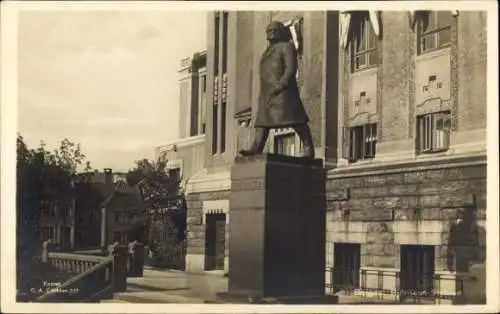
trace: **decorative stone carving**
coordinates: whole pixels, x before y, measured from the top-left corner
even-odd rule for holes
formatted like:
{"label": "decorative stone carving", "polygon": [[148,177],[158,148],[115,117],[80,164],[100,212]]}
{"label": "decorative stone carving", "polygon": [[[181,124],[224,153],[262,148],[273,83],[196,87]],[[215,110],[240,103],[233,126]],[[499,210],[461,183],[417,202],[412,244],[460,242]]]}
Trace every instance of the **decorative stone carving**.
{"label": "decorative stone carving", "polygon": [[218,104],[219,96],[219,77],[215,77],[214,80],[213,98],[213,105]]}
{"label": "decorative stone carving", "polygon": [[350,82],[350,100],[348,113],[349,125],[370,123],[377,120],[377,77],[378,77],[376,69],[371,69],[358,73],[352,74]]}
{"label": "decorative stone carving", "polygon": [[439,111],[450,110],[451,106],[451,77],[450,52],[446,48],[438,51],[422,55],[417,57],[416,63],[415,100],[416,114],[419,115]]}

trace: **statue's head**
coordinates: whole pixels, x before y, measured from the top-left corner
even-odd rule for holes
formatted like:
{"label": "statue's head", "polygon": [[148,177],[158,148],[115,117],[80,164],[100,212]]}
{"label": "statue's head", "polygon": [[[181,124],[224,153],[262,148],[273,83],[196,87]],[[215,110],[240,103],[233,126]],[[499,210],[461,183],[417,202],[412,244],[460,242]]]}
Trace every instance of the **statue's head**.
{"label": "statue's head", "polygon": [[282,41],[288,41],[290,36],[289,37],[289,32],[287,28],[284,25],[284,24],[278,21],[273,21],[267,26],[266,31],[266,38],[268,41],[272,43]]}

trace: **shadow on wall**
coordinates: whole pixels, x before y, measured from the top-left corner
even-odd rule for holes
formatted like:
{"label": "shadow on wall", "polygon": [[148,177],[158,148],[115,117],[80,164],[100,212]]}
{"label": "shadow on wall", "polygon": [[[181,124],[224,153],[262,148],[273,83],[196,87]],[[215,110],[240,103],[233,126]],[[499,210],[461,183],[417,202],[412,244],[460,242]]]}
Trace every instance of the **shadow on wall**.
{"label": "shadow on wall", "polygon": [[459,273],[468,273],[476,279],[470,280],[465,280],[463,285],[464,302],[467,304],[486,304],[486,283],[485,274],[486,268],[485,264],[486,246],[486,233],[485,228],[477,224],[476,217],[476,206],[469,206],[462,209],[459,213],[458,219],[450,227],[447,257],[447,269]]}

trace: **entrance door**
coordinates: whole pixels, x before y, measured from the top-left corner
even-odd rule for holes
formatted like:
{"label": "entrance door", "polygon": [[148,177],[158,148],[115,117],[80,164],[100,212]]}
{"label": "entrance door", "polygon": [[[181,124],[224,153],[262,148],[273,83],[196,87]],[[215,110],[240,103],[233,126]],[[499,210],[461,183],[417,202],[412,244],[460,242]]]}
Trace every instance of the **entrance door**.
{"label": "entrance door", "polygon": [[428,245],[401,245],[401,249],[400,254],[401,262],[400,285],[402,294],[402,299],[409,297],[415,297],[419,299],[423,296],[432,296],[435,265],[435,253],[434,246]]}
{"label": "entrance door", "polygon": [[226,226],[225,215],[222,216],[224,217],[222,217],[216,221],[216,225],[215,254],[215,268],[219,270],[223,270],[224,269],[225,247],[225,230]]}
{"label": "entrance door", "polygon": [[206,224],[205,247],[205,270],[224,270],[225,245],[225,238],[226,218],[226,214],[208,214],[206,217]]}

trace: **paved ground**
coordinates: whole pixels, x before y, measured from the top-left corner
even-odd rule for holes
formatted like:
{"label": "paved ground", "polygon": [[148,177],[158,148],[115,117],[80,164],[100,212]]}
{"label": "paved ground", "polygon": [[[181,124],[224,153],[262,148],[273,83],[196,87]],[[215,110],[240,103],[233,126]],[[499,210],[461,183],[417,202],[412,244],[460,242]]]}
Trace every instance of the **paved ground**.
{"label": "paved ground", "polygon": [[227,277],[223,277],[220,273],[212,273],[197,274],[185,273],[181,271],[176,271],[145,269],[143,278],[127,278],[127,291],[125,292],[116,294],[114,300],[110,300],[105,302],[121,302],[148,303],[202,303],[215,300],[216,293],[227,290]]}
{"label": "paved ground", "polygon": [[[212,273],[208,272],[198,274],[186,273],[181,271],[155,270],[147,267],[144,271],[144,276],[139,278],[127,278],[127,291],[115,294],[114,300],[104,300],[105,303],[121,302],[142,303],[197,303],[199,304],[216,302],[216,293],[227,291],[228,278],[217,272]],[[339,304],[390,304],[395,302],[392,300],[364,299],[358,296],[349,296],[340,294],[339,297]]]}

